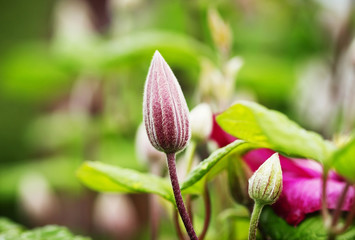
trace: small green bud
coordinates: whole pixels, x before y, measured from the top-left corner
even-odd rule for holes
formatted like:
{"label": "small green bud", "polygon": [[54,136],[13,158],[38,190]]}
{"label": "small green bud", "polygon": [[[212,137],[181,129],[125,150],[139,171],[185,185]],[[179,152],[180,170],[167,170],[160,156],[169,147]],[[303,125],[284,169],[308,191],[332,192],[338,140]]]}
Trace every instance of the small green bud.
{"label": "small green bud", "polygon": [[250,197],[257,202],[263,204],[267,204],[271,205],[277,201],[282,191],[282,172],[279,157],[277,152],[269,158],[257,169],[249,180],[249,185],[248,192]]}

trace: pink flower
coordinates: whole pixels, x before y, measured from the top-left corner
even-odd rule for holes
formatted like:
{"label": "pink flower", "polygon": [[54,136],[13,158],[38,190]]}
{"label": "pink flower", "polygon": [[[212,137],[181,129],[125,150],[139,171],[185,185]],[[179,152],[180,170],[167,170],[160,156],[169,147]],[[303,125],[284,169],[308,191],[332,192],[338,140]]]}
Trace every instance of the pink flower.
{"label": "pink flower", "polygon": [[[272,207],[278,215],[286,220],[290,225],[297,225],[305,218],[306,214],[321,210],[322,178],[322,167],[318,162],[307,159],[302,159],[288,158],[280,155],[280,161],[283,174],[283,190],[279,199]],[[332,170],[328,176],[327,187],[327,205],[329,209],[334,209],[345,186],[345,180],[338,175]],[[249,152],[242,157],[253,172],[257,170],[262,163],[272,155],[274,151],[267,149],[257,149]],[[237,139],[232,136],[224,132],[219,126],[214,119],[214,123],[211,138],[221,147]],[[344,211],[349,211],[354,201],[355,191],[352,186],[348,191],[342,209]]]}

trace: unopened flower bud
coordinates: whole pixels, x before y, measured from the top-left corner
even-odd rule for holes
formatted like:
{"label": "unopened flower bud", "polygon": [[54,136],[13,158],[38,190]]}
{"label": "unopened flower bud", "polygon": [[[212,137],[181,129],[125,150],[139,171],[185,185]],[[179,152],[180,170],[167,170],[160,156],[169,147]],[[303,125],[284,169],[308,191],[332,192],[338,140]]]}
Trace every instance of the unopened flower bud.
{"label": "unopened flower bud", "polygon": [[145,84],[143,107],[143,116],[148,137],[152,145],[158,150],[167,153],[175,153],[183,150],[186,146],[190,138],[189,115],[189,110],[180,86],[172,71],[158,51],[156,51],[153,57]]}
{"label": "unopened flower bud", "polygon": [[212,129],[212,120],[213,118],[211,109],[209,105],[205,103],[201,103],[191,110],[190,114],[191,136],[194,140],[195,139],[199,141],[202,141],[206,139],[210,136]]}
{"label": "unopened flower bud", "polygon": [[277,201],[282,191],[282,172],[279,157],[277,153],[275,153],[262,164],[249,180],[249,189],[248,187],[249,196],[257,202],[264,204],[272,204]]}

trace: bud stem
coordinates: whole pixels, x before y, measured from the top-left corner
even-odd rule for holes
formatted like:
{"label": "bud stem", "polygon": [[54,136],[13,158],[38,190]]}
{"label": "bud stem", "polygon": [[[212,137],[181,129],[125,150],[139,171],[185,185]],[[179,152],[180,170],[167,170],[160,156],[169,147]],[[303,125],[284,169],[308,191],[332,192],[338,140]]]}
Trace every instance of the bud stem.
{"label": "bud stem", "polygon": [[169,173],[173,190],[176,203],[179,213],[184,224],[186,230],[191,240],[198,240],[190,219],[186,210],[181,194],[180,188],[176,171],[175,158],[176,154],[174,153],[167,153],[167,158]]}
{"label": "bud stem", "polygon": [[249,240],[255,240],[256,238],[256,234],[259,221],[260,215],[264,206],[265,205],[259,202],[260,201],[255,201],[254,207],[252,213],[250,221],[249,234]]}

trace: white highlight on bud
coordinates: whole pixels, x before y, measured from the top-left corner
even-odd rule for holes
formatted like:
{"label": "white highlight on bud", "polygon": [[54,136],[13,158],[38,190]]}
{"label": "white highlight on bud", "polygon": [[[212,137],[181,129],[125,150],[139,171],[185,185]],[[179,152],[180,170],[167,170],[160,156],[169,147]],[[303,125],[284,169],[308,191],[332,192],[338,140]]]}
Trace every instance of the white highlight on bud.
{"label": "white highlight on bud", "polygon": [[278,199],[282,191],[282,172],[279,158],[278,153],[275,153],[262,164],[249,180],[249,189],[248,187],[249,196],[256,201],[262,204],[271,204],[275,203]]}
{"label": "white highlight on bud", "polygon": [[207,139],[210,135],[212,130],[212,118],[213,118],[211,109],[209,105],[205,103],[201,103],[191,110],[190,115],[191,137],[196,140],[198,141],[202,141]]}

